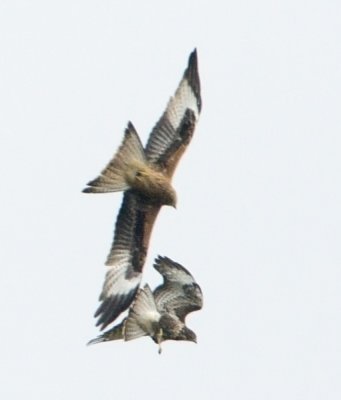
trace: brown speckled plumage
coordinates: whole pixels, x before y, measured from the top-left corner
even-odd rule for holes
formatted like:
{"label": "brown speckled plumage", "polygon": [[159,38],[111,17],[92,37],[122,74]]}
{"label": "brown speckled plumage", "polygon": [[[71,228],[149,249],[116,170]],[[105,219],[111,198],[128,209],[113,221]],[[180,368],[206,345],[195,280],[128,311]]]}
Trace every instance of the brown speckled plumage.
{"label": "brown speckled plumage", "polygon": [[195,281],[192,275],[181,265],[166,257],[159,257],[155,260],[154,267],[163,276],[164,282],[152,292],[148,285],[139,290],[129,310],[128,316],[119,324],[89,342],[91,344],[122,339],[128,341],[144,336],[150,336],[159,346],[163,341],[170,340],[180,340],[196,342],[196,334],[186,326],[185,321],[186,316],[193,311],[200,310],[203,304],[203,297],[200,287]]}

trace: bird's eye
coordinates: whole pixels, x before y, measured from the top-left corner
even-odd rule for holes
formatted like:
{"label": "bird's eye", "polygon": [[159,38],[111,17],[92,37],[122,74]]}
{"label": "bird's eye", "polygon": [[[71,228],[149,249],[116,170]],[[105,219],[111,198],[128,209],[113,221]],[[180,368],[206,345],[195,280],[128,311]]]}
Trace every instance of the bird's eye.
{"label": "bird's eye", "polygon": [[142,175],[143,174],[139,171],[137,171],[135,177],[141,177]]}

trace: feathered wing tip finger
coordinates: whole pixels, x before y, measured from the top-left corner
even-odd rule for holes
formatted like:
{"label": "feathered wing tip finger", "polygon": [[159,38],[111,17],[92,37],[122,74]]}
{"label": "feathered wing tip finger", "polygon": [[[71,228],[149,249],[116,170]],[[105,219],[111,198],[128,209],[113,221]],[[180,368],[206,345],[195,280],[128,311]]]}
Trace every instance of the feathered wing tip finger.
{"label": "feathered wing tip finger", "polygon": [[110,324],[124,311],[129,307],[135,297],[136,293],[138,290],[138,285],[127,293],[115,295],[110,296],[105,298],[101,296],[101,300],[102,302],[96,311],[94,317],[98,319],[95,326],[100,326],[100,330],[104,329]]}
{"label": "feathered wing tip finger", "polygon": [[153,266],[163,277],[165,281],[182,283],[191,283],[195,281],[192,275],[185,267],[169,258],[169,257],[159,255],[155,260]]}
{"label": "feathered wing tip finger", "polygon": [[188,65],[187,69],[185,70],[184,77],[187,81],[189,85],[192,89],[195,95],[197,102],[198,109],[199,113],[200,113],[202,106],[201,91],[199,73],[198,68],[198,64],[197,49],[195,48],[189,56]]}
{"label": "feathered wing tip finger", "polygon": [[143,147],[139,137],[132,123],[129,122],[125,131],[124,138],[118,150],[112,159],[97,178],[87,183],[87,187],[82,191],[85,193],[101,193],[123,191],[128,190],[130,186],[127,180],[130,171],[135,169],[139,165],[145,165],[146,161]]}

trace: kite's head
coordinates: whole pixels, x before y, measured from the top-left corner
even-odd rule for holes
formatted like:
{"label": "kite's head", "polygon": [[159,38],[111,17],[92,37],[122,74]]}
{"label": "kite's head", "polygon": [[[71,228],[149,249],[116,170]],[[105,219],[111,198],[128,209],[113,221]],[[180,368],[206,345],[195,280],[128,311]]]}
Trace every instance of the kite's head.
{"label": "kite's head", "polygon": [[177,196],[175,191],[171,185],[165,187],[163,199],[163,204],[166,205],[176,208],[177,202]]}
{"label": "kite's head", "polygon": [[149,202],[160,205],[168,205],[176,208],[177,198],[176,193],[174,189],[171,184],[170,179],[162,173],[148,166],[140,167],[135,171],[133,181],[130,181],[130,186],[134,189],[147,199]]}

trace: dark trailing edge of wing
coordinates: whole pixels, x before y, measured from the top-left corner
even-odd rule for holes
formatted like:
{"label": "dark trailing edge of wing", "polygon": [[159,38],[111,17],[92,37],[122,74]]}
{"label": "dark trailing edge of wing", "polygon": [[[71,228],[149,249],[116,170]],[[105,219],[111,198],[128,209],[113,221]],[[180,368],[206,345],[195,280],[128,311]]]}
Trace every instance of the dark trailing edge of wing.
{"label": "dark trailing edge of wing", "polygon": [[195,129],[196,119],[194,112],[190,109],[187,109],[179,126],[176,132],[174,140],[165,152],[161,154],[158,160],[158,164],[166,168],[170,167],[170,160],[172,160],[173,168],[174,170],[177,165],[177,160],[173,160],[171,156],[178,155],[175,157],[180,158],[183,153],[177,154],[178,150],[182,147],[184,151],[186,147],[190,143]]}
{"label": "dark trailing edge of wing", "polygon": [[134,230],[134,238],[135,240],[134,247],[132,250],[132,264],[134,271],[141,272],[143,268],[146,258],[147,250],[144,246],[144,232],[145,216],[145,212],[137,208],[136,211],[136,220]]}
{"label": "dark trailing edge of wing", "polygon": [[134,271],[141,272],[145,261],[146,254],[146,250],[143,245],[145,211],[141,210],[138,203],[140,202],[139,197],[132,189],[124,193],[122,204],[118,214],[114,232],[114,238],[111,249],[107,258],[106,263],[108,266],[112,265],[112,259],[115,255],[116,250],[124,248],[131,253],[131,265]]}

